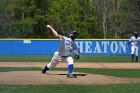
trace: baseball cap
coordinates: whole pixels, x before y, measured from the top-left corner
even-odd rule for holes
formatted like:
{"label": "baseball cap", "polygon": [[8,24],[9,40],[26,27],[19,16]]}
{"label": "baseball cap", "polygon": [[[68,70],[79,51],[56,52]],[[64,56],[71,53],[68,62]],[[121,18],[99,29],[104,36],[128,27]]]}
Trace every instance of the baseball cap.
{"label": "baseball cap", "polygon": [[137,30],[136,32],[135,30],[134,34],[138,34]]}
{"label": "baseball cap", "polygon": [[71,30],[69,34],[74,34],[78,35],[78,34],[75,30]]}

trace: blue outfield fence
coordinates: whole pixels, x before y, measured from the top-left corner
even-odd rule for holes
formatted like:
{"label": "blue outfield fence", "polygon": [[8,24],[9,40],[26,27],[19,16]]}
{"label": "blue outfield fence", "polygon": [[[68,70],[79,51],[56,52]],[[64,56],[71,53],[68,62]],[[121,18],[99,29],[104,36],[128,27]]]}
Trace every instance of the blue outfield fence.
{"label": "blue outfield fence", "polygon": [[[0,40],[0,54],[41,54],[52,55],[58,48],[60,44],[60,41],[58,40],[49,40],[45,39],[39,40],[40,39],[36,40],[22,39],[16,40],[18,39],[13,40],[9,40],[5,39],[7,40]],[[80,40],[76,40],[76,43],[81,53],[81,54],[86,55],[130,55],[130,50],[131,50],[130,46],[127,46],[128,40],[94,40],[78,39]]]}

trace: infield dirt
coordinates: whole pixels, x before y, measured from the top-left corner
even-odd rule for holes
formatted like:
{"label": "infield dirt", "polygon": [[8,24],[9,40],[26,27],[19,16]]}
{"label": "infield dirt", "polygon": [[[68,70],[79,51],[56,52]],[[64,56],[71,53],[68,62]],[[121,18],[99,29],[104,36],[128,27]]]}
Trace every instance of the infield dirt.
{"label": "infield dirt", "polygon": [[[48,73],[44,74],[41,73],[41,71],[11,71],[9,72],[0,72],[0,84],[21,85],[34,84],[38,85],[39,84],[116,84],[133,83],[140,83],[140,78],[123,78],[111,76],[102,75],[98,74],[91,74],[75,72],[72,73],[78,76],[77,78],[67,78],[67,71],[48,71]],[[79,62],[81,63],[75,63],[75,68],[100,68],[117,69],[140,69],[140,64],[138,63],[85,63]],[[38,62],[0,62],[0,67],[40,67],[40,68],[46,64],[48,63],[41,62],[36,63]],[[67,64],[62,62],[63,63],[58,64],[57,67],[58,68],[67,68]]]}

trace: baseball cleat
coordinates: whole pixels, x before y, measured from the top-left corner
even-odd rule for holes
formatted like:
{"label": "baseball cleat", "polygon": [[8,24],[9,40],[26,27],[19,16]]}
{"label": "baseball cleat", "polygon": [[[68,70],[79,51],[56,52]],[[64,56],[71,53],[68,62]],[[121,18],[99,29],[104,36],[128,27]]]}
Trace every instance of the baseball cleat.
{"label": "baseball cleat", "polygon": [[42,74],[45,74],[47,72],[43,69],[45,68],[40,69],[42,70]]}
{"label": "baseball cleat", "polygon": [[69,74],[71,75],[67,75],[68,78],[77,78],[77,75]]}

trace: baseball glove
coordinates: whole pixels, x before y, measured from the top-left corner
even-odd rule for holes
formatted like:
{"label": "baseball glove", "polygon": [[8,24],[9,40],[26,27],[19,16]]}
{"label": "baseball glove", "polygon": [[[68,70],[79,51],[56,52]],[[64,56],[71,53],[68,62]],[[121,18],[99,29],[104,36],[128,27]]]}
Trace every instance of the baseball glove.
{"label": "baseball glove", "polygon": [[74,58],[76,59],[80,59],[80,55],[75,55]]}
{"label": "baseball glove", "polygon": [[74,58],[76,59],[80,59],[80,52],[78,50],[74,50],[73,53]]}

